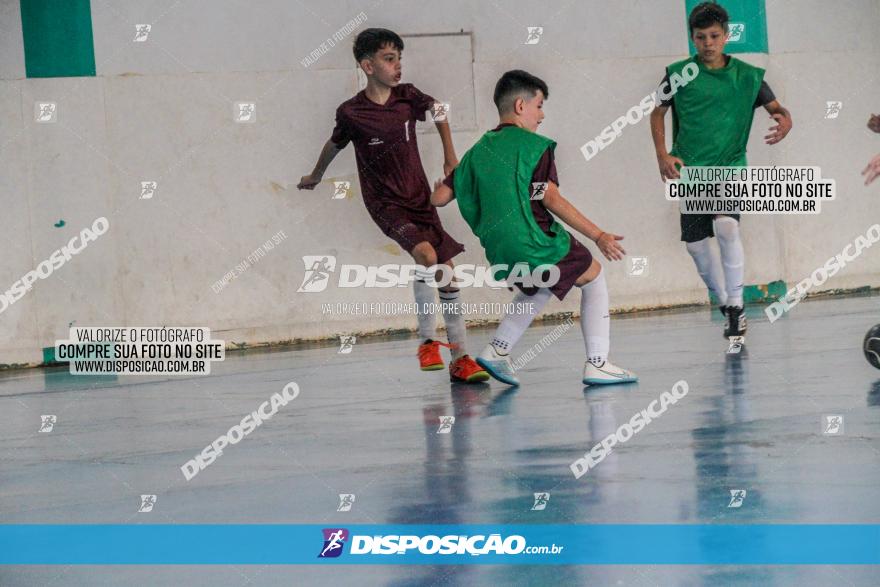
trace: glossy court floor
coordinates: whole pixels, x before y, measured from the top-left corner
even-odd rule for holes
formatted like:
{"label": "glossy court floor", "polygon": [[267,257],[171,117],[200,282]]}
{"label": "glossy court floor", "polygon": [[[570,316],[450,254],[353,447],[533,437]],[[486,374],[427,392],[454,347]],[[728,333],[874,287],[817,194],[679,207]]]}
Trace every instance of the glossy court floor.
{"label": "glossy court floor", "polygon": [[[350,354],[339,354],[337,345],[269,352],[231,353],[205,377],[127,377],[97,379],[69,375],[64,368],[9,372],[0,376],[0,523],[303,523],[332,525],[384,523],[880,523],[880,373],[865,361],[860,347],[865,331],[880,320],[880,296],[809,300],[772,325],[759,307],[751,308],[748,345],[741,357],[727,357],[720,322],[704,309],[614,317],[612,324],[612,359],[642,376],[639,384],[590,390],[579,383],[585,350],[577,323],[519,372],[523,384],[515,390],[495,382],[474,386],[450,385],[446,371],[423,373],[416,368],[415,338],[357,342]],[[880,568],[843,566],[761,567],[649,566],[554,567],[486,566],[385,567],[239,566],[0,567],[0,585],[712,585],[879,585]],[[690,393],[579,480],[573,477],[568,465],[682,378],[688,382]],[[300,396],[188,482],[179,467],[291,380],[301,386]],[[560,324],[543,323],[530,329],[513,353],[523,353]],[[841,435],[822,434],[822,417],[833,413],[845,417]],[[470,347],[476,352],[489,338],[491,329],[471,330]],[[141,493],[158,495],[152,513],[137,513]],[[52,433],[37,433],[42,413],[58,416]],[[336,512],[341,492],[357,495],[351,512]],[[534,492],[551,493],[547,509],[532,512]],[[436,433],[441,415],[457,417],[449,434]],[[728,508],[734,488],[747,491],[740,508]]]}

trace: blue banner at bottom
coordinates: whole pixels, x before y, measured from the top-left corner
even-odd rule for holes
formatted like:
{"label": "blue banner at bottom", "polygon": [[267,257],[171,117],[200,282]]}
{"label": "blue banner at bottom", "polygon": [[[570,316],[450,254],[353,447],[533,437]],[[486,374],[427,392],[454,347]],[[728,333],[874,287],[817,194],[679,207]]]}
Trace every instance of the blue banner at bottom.
{"label": "blue banner at bottom", "polygon": [[180,564],[524,564],[587,565],[796,565],[801,564],[880,565],[880,525],[419,525],[201,525],[193,525],[0,525],[0,564],[135,564],[139,565]]}

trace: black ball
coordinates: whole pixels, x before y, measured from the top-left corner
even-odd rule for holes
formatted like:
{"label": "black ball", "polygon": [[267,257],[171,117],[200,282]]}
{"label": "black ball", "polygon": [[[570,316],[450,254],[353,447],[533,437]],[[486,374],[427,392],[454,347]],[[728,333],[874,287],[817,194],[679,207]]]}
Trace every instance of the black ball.
{"label": "black ball", "polygon": [[866,333],[863,344],[863,350],[865,357],[871,365],[880,370],[880,324],[874,326]]}

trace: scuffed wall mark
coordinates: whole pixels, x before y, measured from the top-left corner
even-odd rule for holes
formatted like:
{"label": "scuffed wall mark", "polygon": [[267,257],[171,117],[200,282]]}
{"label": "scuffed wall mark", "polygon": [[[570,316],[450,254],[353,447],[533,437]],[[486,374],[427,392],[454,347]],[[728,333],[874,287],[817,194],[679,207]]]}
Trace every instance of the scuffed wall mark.
{"label": "scuffed wall mark", "polygon": [[402,251],[398,245],[390,243],[379,248],[382,251],[393,255],[398,256],[402,255]]}

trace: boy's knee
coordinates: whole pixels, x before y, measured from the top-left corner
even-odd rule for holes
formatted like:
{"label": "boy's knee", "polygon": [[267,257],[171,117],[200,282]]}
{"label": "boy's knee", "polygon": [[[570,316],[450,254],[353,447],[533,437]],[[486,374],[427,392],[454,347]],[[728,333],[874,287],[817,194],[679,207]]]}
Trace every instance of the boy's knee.
{"label": "boy's knee", "polygon": [[415,261],[419,264],[427,268],[437,264],[437,256],[436,252],[431,244],[427,242],[421,242],[412,249],[411,254]]}
{"label": "boy's knee", "polygon": [[594,258],[591,263],[588,269],[576,280],[575,285],[580,286],[586,285],[596,279],[600,273],[602,269],[600,262]]}
{"label": "boy's knee", "polygon": [[714,226],[716,237],[723,240],[732,239],[738,236],[739,230],[739,225],[735,218],[727,216],[720,216],[715,219]]}
{"label": "boy's knee", "polygon": [[706,250],[709,245],[709,241],[708,237],[701,240],[693,242],[685,242],[686,249],[691,256],[695,256],[700,254]]}

